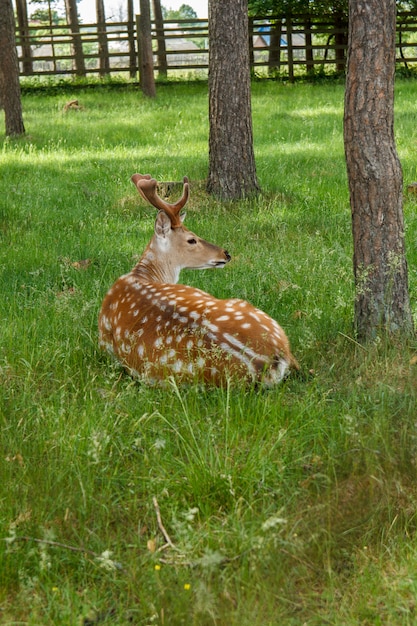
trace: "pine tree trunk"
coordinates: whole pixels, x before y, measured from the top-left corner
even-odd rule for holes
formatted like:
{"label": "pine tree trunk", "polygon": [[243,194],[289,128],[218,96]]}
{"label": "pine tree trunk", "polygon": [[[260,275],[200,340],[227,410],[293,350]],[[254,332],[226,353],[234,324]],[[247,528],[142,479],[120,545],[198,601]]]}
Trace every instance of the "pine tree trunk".
{"label": "pine tree trunk", "polygon": [[153,4],[155,24],[157,37],[157,47],[158,69],[158,74],[160,78],[167,78],[167,73],[168,67],[167,62],[166,47],[164,31],[164,23],[162,9],[160,0],[153,0]]}
{"label": "pine tree trunk", "polygon": [[0,0],[0,100],[5,112],[5,130],[6,136],[22,135],[25,131],[22,113],[20,84],[19,81],[19,69],[15,37],[15,24],[13,8],[10,0]]}
{"label": "pine tree trunk", "polygon": [[156,97],[156,91],[154,75],[153,57],[151,28],[150,5],[149,0],[140,0],[140,31],[138,34],[139,39],[140,77],[140,84],[143,94],[149,97]]}
{"label": "pine tree trunk", "polygon": [[32,53],[29,36],[27,7],[26,0],[16,0],[16,8],[18,20],[20,43],[23,58],[22,67],[24,75],[31,75],[33,72],[33,66]]}
{"label": "pine tree trunk", "polygon": [[209,193],[224,199],[238,199],[252,195],[259,190],[254,159],[251,108],[249,49],[248,40],[248,0],[209,0],[209,39],[210,43],[209,64],[209,171],[207,189]]}
{"label": "pine tree trunk", "polygon": [[69,26],[72,34],[72,40],[71,45],[73,52],[75,65],[76,76],[85,76],[86,74],[85,63],[83,53],[83,49],[80,34],[79,22],[77,8],[77,4],[76,0],[65,0],[65,4],[67,20]]}
{"label": "pine tree trunk", "polygon": [[345,101],[344,132],[345,148],[350,194],[354,250],[354,270],[356,289],[355,322],[359,340],[373,339],[379,331],[410,333],[413,328],[408,291],[407,265],[405,255],[403,214],[402,205],[402,172],[395,145],[394,128],[395,15],[396,9],[395,0],[349,0],[350,15],[348,68]]}
{"label": "pine tree trunk", "polygon": [[104,76],[110,74],[110,64],[109,53],[106,29],[106,22],[105,13],[104,0],[96,0],[96,9],[97,21],[98,37],[99,69],[100,76]]}

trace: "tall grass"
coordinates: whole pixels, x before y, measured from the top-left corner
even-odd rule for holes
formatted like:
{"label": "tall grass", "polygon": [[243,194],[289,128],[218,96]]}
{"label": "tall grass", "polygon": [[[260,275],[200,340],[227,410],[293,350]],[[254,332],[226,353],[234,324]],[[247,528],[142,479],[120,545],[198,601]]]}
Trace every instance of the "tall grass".
{"label": "tall grass", "polygon": [[[222,204],[205,195],[208,133],[206,84],[160,86],[154,102],[129,89],[84,91],[77,94],[82,110],[62,113],[68,95],[24,96],[25,139],[3,140],[0,156],[0,322],[0,451],[0,623],[42,625],[110,624],[223,625],[415,624],[416,581],[416,342],[391,346],[382,339],[364,348],[357,345],[352,334],[353,292],[349,206],[342,140],[343,86],[326,85],[255,83],[252,90],[256,162],[262,195],[247,202]],[[153,232],[154,211],[142,204],[128,178],[136,171],[149,172],[160,180],[192,179],[187,224],[202,236],[230,250],[234,261],[220,272],[184,272],[182,280],[223,297],[243,297],[267,311],[284,326],[307,377],[289,380],[274,391],[186,387],[149,388],[129,379],[118,366],[98,350],[96,322],[102,298],[113,280],[132,266]],[[397,83],[396,135],[406,183],[415,181],[416,104],[414,82]],[[415,309],[417,224],[415,196],[404,193],[411,299]]]}

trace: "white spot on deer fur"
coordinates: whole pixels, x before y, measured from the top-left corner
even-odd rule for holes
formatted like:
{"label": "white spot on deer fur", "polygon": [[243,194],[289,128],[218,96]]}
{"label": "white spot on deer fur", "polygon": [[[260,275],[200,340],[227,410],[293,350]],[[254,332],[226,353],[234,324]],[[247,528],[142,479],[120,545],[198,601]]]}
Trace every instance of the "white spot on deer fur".
{"label": "white spot on deer fur", "polygon": [[196,362],[197,367],[201,369],[205,366],[205,359],[201,357],[199,357]]}
{"label": "white spot on deer fur", "polygon": [[167,354],[163,354],[159,359],[159,363],[163,365],[167,364],[168,358]]}
{"label": "white spot on deer fur", "polygon": [[255,369],[252,363],[252,359],[248,358],[245,354],[240,351],[235,349],[229,344],[225,342],[220,342],[220,346],[223,350],[243,363],[247,368],[250,373],[254,374],[256,370]]}
{"label": "white spot on deer fur", "polygon": [[165,341],[167,345],[170,345],[172,343],[173,339],[173,338],[170,334],[166,339],[166,341]]}
{"label": "white spot on deer fur", "polygon": [[244,323],[241,325],[242,329],[247,329],[251,328],[251,324],[247,322],[245,323]]}
{"label": "white spot on deer fur", "polygon": [[143,335],[144,331],[144,330],[145,329],[141,328],[137,330],[135,334],[136,334],[137,337],[141,337]]}
{"label": "white spot on deer fur", "polygon": [[214,333],[219,331],[219,327],[214,324],[213,324],[208,320],[203,320],[202,322],[202,326],[203,326],[214,332]]}
{"label": "white spot on deer fur", "polygon": [[144,346],[145,345],[141,344],[137,347],[137,352],[139,357],[143,357],[145,350]]}
{"label": "white spot on deer fur", "polygon": [[144,316],[141,321],[142,324],[146,324],[148,321],[148,316]]}
{"label": "white spot on deer fur", "polygon": [[187,368],[188,373],[192,374],[190,375],[194,374],[194,367],[192,363],[190,363],[188,364],[186,370]]}
{"label": "white spot on deer fur", "polygon": [[101,320],[101,324],[104,326],[105,330],[110,331],[112,328],[112,326],[109,320],[106,316],[102,316]]}
{"label": "white spot on deer fur", "polygon": [[181,371],[183,366],[183,362],[181,360],[177,360],[172,366],[172,370],[176,373],[182,372]]}
{"label": "white spot on deer fur", "polygon": [[202,316],[197,312],[195,311],[191,311],[189,314],[192,319],[196,320],[200,318]]}
{"label": "white spot on deer fur", "polygon": [[192,340],[188,340],[186,346],[187,350],[191,350],[191,348],[192,348],[194,344]]}
{"label": "white spot on deer fur", "polygon": [[183,324],[186,324],[188,322],[188,318],[183,316],[179,317],[178,321]]}
{"label": "white spot on deer fur", "polygon": [[163,343],[163,339],[160,337],[159,337],[155,340],[154,345],[155,348],[159,348],[161,347]]}
{"label": "white spot on deer fur", "polygon": [[230,320],[230,316],[228,315],[223,315],[221,316],[215,319],[219,322],[226,321]]}
{"label": "white spot on deer fur", "polygon": [[177,353],[176,352],[174,349],[170,349],[167,353],[168,358],[170,358],[171,359],[175,357]]}
{"label": "white spot on deer fur", "polygon": [[134,312],[133,310],[133,316],[135,316],[135,317],[139,314],[139,310],[137,308]]}
{"label": "white spot on deer fur", "polygon": [[261,320],[259,315],[251,311],[250,310],[249,315],[252,317],[258,322],[260,323]]}
{"label": "white spot on deer fur", "polygon": [[111,303],[109,307],[112,310],[116,310],[118,307],[119,303],[120,302],[116,300],[116,301]]}

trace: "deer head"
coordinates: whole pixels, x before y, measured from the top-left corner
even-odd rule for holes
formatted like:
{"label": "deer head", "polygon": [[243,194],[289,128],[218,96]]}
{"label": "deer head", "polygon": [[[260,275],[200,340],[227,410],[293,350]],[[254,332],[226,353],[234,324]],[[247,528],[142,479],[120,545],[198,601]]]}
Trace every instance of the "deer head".
{"label": "deer head", "polygon": [[[157,193],[157,181],[149,175],[134,174],[131,178],[143,198],[158,210],[154,231],[154,235],[142,257],[142,270],[144,265],[151,266],[153,272],[157,271],[161,282],[177,283],[181,269],[197,269],[222,268],[231,258],[228,252],[204,240],[184,226],[185,214],[180,214],[189,197],[189,186],[187,177],[184,177],[184,183],[182,196],[176,203],[171,204],[162,199]],[[151,260],[151,264],[146,264],[147,260]]]}
{"label": "deer head", "polygon": [[213,384],[222,384],[231,377],[238,380],[262,382],[270,386],[279,382],[289,368],[299,367],[291,353],[287,337],[276,321],[247,302],[238,299],[220,300],[196,288],[176,284],[182,268],[202,269],[222,267],[231,260],[227,251],[202,239],[183,226],[184,216],[180,215],[189,195],[189,183],[185,176],[182,197],[174,204],[168,203],[157,194],[157,182],[149,175],[133,174],[132,179],[142,197],[158,210],[153,236],[139,262],[130,272],[117,280],[104,299],[99,318],[100,344],[117,356],[130,373],[148,381],[162,381],[173,374],[181,379],[204,381]]}

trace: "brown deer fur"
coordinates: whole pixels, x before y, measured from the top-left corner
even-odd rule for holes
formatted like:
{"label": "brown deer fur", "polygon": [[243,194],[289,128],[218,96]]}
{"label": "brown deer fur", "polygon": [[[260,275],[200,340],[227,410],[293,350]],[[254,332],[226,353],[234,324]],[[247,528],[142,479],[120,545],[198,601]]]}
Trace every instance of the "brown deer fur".
{"label": "brown deer fur", "polygon": [[250,382],[259,382],[271,386],[281,381],[290,367],[298,369],[297,362],[291,353],[288,340],[282,328],[268,315],[245,301],[237,299],[220,300],[196,288],[177,284],[181,268],[203,269],[224,266],[231,258],[227,251],[203,240],[184,226],[180,212],[188,198],[188,181],[185,177],[183,195],[177,203],[170,204],[160,198],[156,193],[157,182],[148,175],[135,174],[132,179],[142,197],[159,210],[156,220],[154,234],[137,265],[127,274],[118,278],[104,299],[99,317],[100,344],[114,354],[131,374],[149,382],[161,382],[173,375],[180,380],[197,381],[218,385],[224,384],[230,378]]}

